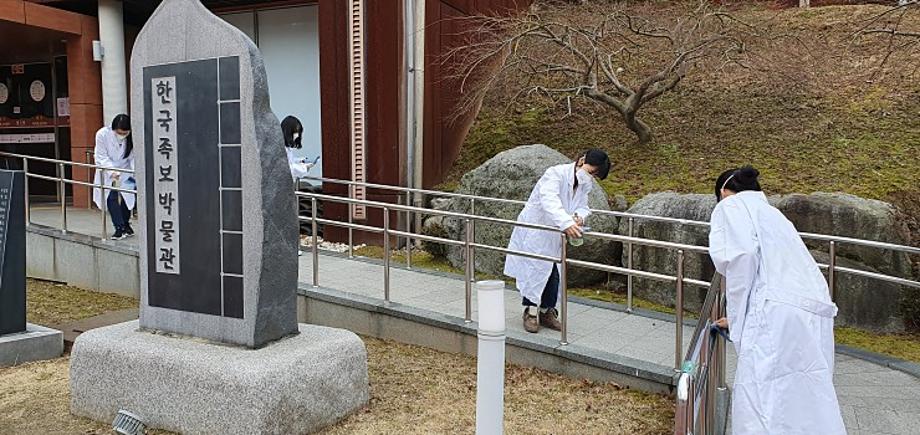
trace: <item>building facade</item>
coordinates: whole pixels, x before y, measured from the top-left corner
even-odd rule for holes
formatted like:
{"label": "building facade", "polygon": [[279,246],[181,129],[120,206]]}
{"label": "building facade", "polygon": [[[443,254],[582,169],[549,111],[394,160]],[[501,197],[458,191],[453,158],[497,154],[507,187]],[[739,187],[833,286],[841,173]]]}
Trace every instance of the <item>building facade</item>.
{"label": "building facade", "polygon": [[[303,157],[322,157],[314,175],[337,179],[426,188],[440,183],[456,157],[475,113],[451,122],[459,89],[447,78],[444,53],[463,39],[458,17],[517,10],[529,4],[529,0],[285,0],[274,1],[204,0],[205,6],[248,35],[262,50],[268,75],[273,109],[279,120],[290,114],[298,117],[305,126]],[[0,0],[0,151],[91,163],[95,130],[110,122],[115,113],[127,113],[128,66],[134,39],[159,2],[142,0]],[[29,183],[34,201],[57,201],[59,195],[54,182],[34,179]],[[90,207],[88,189],[77,185],[67,191],[67,200],[77,207]],[[357,194],[373,200],[396,201],[384,192],[362,191]],[[28,168],[32,172],[57,177],[56,164]],[[378,210],[359,210],[356,219],[383,220]],[[89,182],[92,173],[76,168],[64,175]],[[326,184],[323,191],[347,195],[345,187]],[[347,211],[330,204],[324,212],[339,215]],[[13,159],[3,159],[6,168],[22,164]]]}

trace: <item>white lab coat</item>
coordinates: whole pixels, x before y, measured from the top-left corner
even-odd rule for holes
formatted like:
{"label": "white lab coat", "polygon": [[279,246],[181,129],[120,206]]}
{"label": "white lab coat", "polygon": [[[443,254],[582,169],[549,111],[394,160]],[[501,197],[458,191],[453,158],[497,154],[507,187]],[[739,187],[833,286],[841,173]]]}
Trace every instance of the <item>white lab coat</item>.
{"label": "white lab coat", "polygon": [[833,324],[838,309],[830,300],[826,280],[792,223],[768,203],[763,192],[746,191],[729,197],[719,203],[712,214],[709,251],[717,271],[726,278],[727,313],[731,338],[738,354],[738,362],[732,397],[732,426],[734,434],[820,434],[833,435],[846,433],[833,383],[834,351]]}
{"label": "white lab coat", "polygon": [[[104,127],[96,132],[94,155],[95,164],[102,167],[134,170],[134,155],[138,150],[134,150],[129,158],[124,158],[125,142],[119,141],[114,131],[109,127]],[[97,170],[94,177],[94,184],[98,185],[102,179],[101,173],[105,172],[104,185],[108,187],[112,187],[114,180],[111,171],[102,171]],[[121,192],[122,199],[130,211],[134,208],[136,200],[135,195]],[[104,200],[101,188],[93,188],[93,200],[97,207],[101,208]],[[134,175],[129,173],[121,173],[121,183]],[[106,190],[106,198],[110,191]]]}
{"label": "white lab coat", "polygon": [[292,177],[294,181],[308,176],[310,171],[315,165],[314,163],[307,163],[303,161],[303,159],[294,155],[294,149],[289,147],[285,147]]}
{"label": "white lab coat", "polygon": [[[554,227],[563,230],[575,224],[573,217],[576,213],[583,219],[591,214],[587,204],[588,195],[595,182],[579,183],[577,190],[573,192],[575,177],[575,163],[569,163],[548,168],[535,186],[524,208],[518,216],[517,221]],[[515,279],[517,287],[521,294],[535,304],[540,305],[541,296],[552,271],[553,263],[509,254],[506,258],[504,274]],[[562,241],[560,233],[520,227],[514,227],[508,249],[554,257],[561,256]]]}

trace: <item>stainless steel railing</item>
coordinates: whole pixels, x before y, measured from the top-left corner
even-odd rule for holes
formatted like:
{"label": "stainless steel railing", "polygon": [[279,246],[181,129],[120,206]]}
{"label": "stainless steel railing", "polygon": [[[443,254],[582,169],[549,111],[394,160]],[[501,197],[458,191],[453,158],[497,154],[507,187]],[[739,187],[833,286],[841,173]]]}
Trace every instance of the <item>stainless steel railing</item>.
{"label": "stainless steel railing", "polygon": [[[867,271],[839,266],[837,265],[838,249],[841,244],[866,247],[915,255],[920,255],[920,247],[908,246],[885,242],[866,240],[847,237],[803,232],[799,235],[804,239],[828,242],[829,264],[819,264],[822,270],[826,270],[832,299],[836,301],[836,292],[837,274],[841,272],[918,288],[918,283],[908,279]],[[476,215],[476,202],[489,202],[522,206],[526,204],[525,201],[501,198],[495,198],[451,192],[412,188],[319,177],[304,177],[308,179],[334,185],[344,185],[349,187],[349,197],[353,197],[354,186],[362,186],[368,189],[387,190],[406,194],[407,199],[417,195],[444,198],[453,198],[469,201],[470,215]],[[646,215],[624,212],[591,209],[592,213],[601,216],[612,216],[627,219],[627,238],[634,236],[635,221],[649,221],[708,228],[709,222],[667,217]],[[631,312],[633,308],[634,275],[627,274],[627,311]],[[632,270],[634,257],[634,241],[623,240],[627,261],[627,269]],[[407,263],[411,265],[411,249],[407,254]],[[352,231],[349,229],[349,241],[353,240]],[[411,222],[411,216],[407,211],[407,222]],[[407,241],[411,244],[412,236]],[[353,250],[349,254],[353,257]]]}
{"label": "stainless steel railing", "polygon": [[[475,273],[475,251],[484,250],[545,260],[560,265],[561,285],[560,319],[563,325],[560,342],[567,345],[568,321],[566,271],[569,265],[616,274],[625,275],[630,282],[635,277],[667,282],[675,284],[676,308],[675,370],[682,367],[682,334],[684,311],[684,285],[710,287],[709,283],[685,277],[684,258],[687,253],[708,254],[708,247],[634,237],[632,231],[634,222],[639,219],[705,227],[710,224],[704,222],[593,209],[598,215],[612,215],[628,219],[629,236],[588,231],[586,237],[595,237],[622,243],[628,248],[628,259],[626,267],[608,265],[569,258],[564,236],[557,228],[531,224],[476,214],[476,202],[489,201],[508,204],[523,205],[522,201],[385,185],[324,178],[308,177],[313,180],[348,186],[348,198],[330,195],[298,192],[299,196],[309,199],[314,204],[318,201],[346,203],[350,209],[357,205],[384,211],[384,222],[382,227],[354,223],[350,212],[346,223],[314,216],[300,220],[311,220],[315,223],[348,229],[349,256],[353,256],[354,230],[383,234],[385,242],[384,263],[384,297],[388,303],[390,294],[389,271],[391,264],[390,238],[403,238],[407,240],[407,267],[411,267],[411,241],[424,241],[462,247],[465,259],[466,303],[465,320],[471,321],[471,288]],[[532,228],[555,233],[561,238],[563,248],[561,256],[556,258],[477,243],[475,239],[476,222]],[[818,234],[800,233],[804,237],[831,242],[831,264],[818,266],[828,271],[828,280],[833,290],[836,273],[847,273],[902,285],[920,288],[920,282],[890,275],[837,266],[835,247],[839,242],[920,255],[920,248],[889,243]],[[406,204],[412,204],[412,195],[428,195],[469,200],[470,213],[464,213],[354,198],[355,187],[360,185],[367,189],[388,190],[407,194]],[[407,222],[412,222],[412,216],[438,216],[461,220],[464,228],[464,241],[426,235],[408,225],[404,230],[392,229],[390,219],[390,213],[405,213]],[[634,246],[662,248],[676,251],[675,275],[639,270],[634,267],[631,253]],[[314,286],[319,286],[318,250],[314,249]],[[632,290],[628,290],[629,308],[632,308]],[[316,246],[316,234],[314,230],[314,246]],[[706,313],[702,313],[701,318],[708,318]]]}
{"label": "stainless steel railing", "polygon": [[[101,171],[100,180],[104,180],[105,171],[134,175],[134,171],[125,169],[103,167],[93,164],[76,162],[26,155],[4,152],[0,152],[0,157],[21,160],[26,179],[25,194],[26,226],[31,225],[31,206],[28,179],[40,179],[57,183],[60,206],[61,222],[61,231],[66,234],[68,230],[66,185],[75,185],[101,189],[102,197],[100,212],[102,233],[101,239],[106,241],[107,233],[107,208],[106,193],[111,191],[136,194],[136,189],[127,189],[111,186],[105,186],[103,181],[97,184],[93,182],[87,182],[65,177],[66,173],[65,168],[70,167],[78,167]],[[57,176],[55,177],[30,172],[30,162],[39,162],[55,164],[57,168]]]}
{"label": "stainless steel railing", "polygon": [[[318,224],[379,234],[383,234],[384,246],[383,298],[386,303],[390,302],[390,283],[391,253],[389,247],[391,237],[408,238],[459,247],[464,250],[465,300],[464,320],[472,322],[472,282],[475,276],[474,250],[484,250],[548,261],[559,265],[560,275],[560,320],[562,324],[560,343],[567,346],[569,329],[567,271],[568,265],[674,283],[677,295],[675,333],[675,369],[680,367],[683,341],[683,297],[685,284],[708,287],[708,282],[686,277],[683,272],[684,252],[705,253],[707,248],[670,242],[595,232],[587,232],[584,237],[594,237],[626,243],[677,250],[676,276],[572,259],[568,257],[566,237],[563,232],[554,227],[520,222],[500,218],[374,201],[297,191],[297,195],[310,201],[314,211],[318,201],[325,201],[353,206],[357,205],[383,210],[384,221],[381,227],[318,217],[315,213],[309,217],[298,217],[303,221],[310,221],[315,229]],[[475,222],[530,228],[556,234],[563,248],[559,257],[548,256],[478,243],[473,239],[473,226]],[[465,228],[463,240],[456,240],[391,228],[390,214],[409,212],[461,220]],[[314,230],[313,237],[312,260],[313,264],[312,281],[314,287],[320,286],[320,274],[318,236]]]}
{"label": "stainless steel railing", "polygon": [[719,319],[725,317],[725,279],[717,275],[706,296],[699,320],[693,334],[692,339],[679,372],[676,392],[675,435],[702,434],[724,434],[727,417],[729,393],[725,380],[726,342],[711,332],[712,325]]}

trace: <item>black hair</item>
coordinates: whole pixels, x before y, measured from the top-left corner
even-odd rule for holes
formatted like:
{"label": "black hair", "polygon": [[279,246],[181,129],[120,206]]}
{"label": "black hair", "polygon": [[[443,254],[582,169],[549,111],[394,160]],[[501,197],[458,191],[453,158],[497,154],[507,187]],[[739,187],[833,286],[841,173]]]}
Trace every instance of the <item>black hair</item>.
{"label": "black hair", "polygon": [[715,193],[717,201],[721,201],[721,190],[724,188],[736,193],[746,191],[763,191],[758,180],[759,174],[758,170],[749,165],[739,168],[731,169],[724,172],[717,178],[715,185]]}
{"label": "black hair", "polygon": [[[298,149],[302,148],[302,137],[303,127],[301,121],[297,118],[293,116],[286,116],[281,123],[282,133],[283,131],[284,144],[286,147]],[[295,141],[294,136],[295,133],[300,133],[298,138]]]}
{"label": "black hair", "polygon": [[[131,124],[130,117],[126,114],[120,114],[116,115],[112,122],[111,127],[112,131],[119,130],[131,131]],[[125,149],[123,154],[123,158],[126,158],[130,156],[133,150],[133,141],[130,133],[126,140],[126,144]]]}
{"label": "black hair", "polygon": [[598,168],[596,173],[594,175],[602,180],[606,179],[611,168],[611,163],[609,157],[603,150],[597,149],[590,149],[584,153],[584,163],[589,164]]}

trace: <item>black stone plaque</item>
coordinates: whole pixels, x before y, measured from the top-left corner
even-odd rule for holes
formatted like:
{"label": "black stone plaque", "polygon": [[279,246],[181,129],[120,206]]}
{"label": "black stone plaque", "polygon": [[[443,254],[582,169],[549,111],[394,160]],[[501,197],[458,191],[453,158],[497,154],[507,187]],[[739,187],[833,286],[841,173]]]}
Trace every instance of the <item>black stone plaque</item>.
{"label": "black stone plaque", "polygon": [[19,171],[0,170],[0,272],[0,331],[0,335],[26,331],[25,251],[24,184],[24,174]]}
{"label": "black stone plaque", "polygon": [[242,221],[240,141],[240,103],[239,58],[227,57],[143,67],[145,143],[157,145],[145,148],[147,194],[145,199],[148,212],[147,229],[148,302],[150,306],[236,318],[243,317],[242,278]]}

